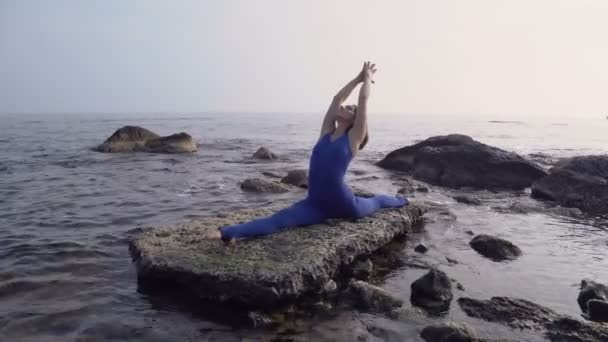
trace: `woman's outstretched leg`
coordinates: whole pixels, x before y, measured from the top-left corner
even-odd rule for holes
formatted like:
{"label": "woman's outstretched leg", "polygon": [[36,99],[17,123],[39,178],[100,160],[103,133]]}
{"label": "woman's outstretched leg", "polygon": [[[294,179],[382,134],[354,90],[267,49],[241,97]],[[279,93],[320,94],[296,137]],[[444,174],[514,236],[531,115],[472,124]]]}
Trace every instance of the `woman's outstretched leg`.
{"label": "woman's outstretched leg", "polygon": [[393,196],[381,195],[377,195],[370,198],[366,198],[355,196],[356,212],[356,217],[359,218],[371,215],[381,208],[397,208],[402,207],[408,204],[408,200],[406,198]]}
{"label": "woman's outstretched leg", "polygon": [[241,238],[265,235],[271,234],[279,231],[283,229],[309,225],[320,223],[325,220],[325,216],[317,209],[309,204],[306,200],[302,200],[289,207],[282,210],[270,216],[253,220],[246,223],[223,227],[221,230],[222,240],[229,240],[235,238]]}

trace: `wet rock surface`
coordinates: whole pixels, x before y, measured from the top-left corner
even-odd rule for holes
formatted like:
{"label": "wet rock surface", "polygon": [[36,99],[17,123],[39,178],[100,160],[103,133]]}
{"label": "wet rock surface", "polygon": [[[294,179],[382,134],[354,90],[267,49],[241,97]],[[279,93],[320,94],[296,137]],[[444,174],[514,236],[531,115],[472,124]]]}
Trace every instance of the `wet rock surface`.
{"label": "wet rock surface", "polygon": [[434,184],[454,188],[469,187],[491,189],[522,189],[528,187],[535,181],[545,176],[547,172],[541,167],[512,152],[506,151],[480,143],[465,135],[453,134],[449,135],[432,137],[416,144],[404,147],[391,152],[377,164],[383,168],[410,173],[417,179]]}
{"label": "wet rock surface", "polygon": [[471,247],[480,254],[494,261],[514,260],[522,254],[521,249],[509,241],[493,236],[482,234],[474,237],[470,242]]}
{"label": "wet rock surface", "polygon": [[433,313],[439,313],[448,310],[453,297],[452,290],[452,285],[450,279],[444,272],[434,268],[432,268],[423,276],[411,284],[411,300],[412,304],[423,308]]}
{"label": "wet rock surface", "polygon": [[100,145],[94,149],[100,152],[114,153],[127,152],[140,152],[163,153],[187,153],[196,151],[197,147],[191,136],[186,133],[179,133],[168,136],[162,137],[155,133],[141,127],[135,126],[124,126],[114,133]]}
{"label": "wet rock surface", "polygon": [[465,195],[458,195],[453,197],[454,199],[455,200],[460,203],[472,205],[480,205],[482,204],[481,200],[478,199],[474,197]]}
{"label": "wet rock surface", "polygon": [[[581,282],[580,290],[577,301],[582,311],[588,315],[589,319],[599,321],[608,321],[608,286],[595,282],[589,279],[583,279]],[[590,304],[591,300],[593,303]]]}
{"label": "wet rock surface", "polygon": [[568,317],[560,317],[545,325],[546,330],[547,328],[546,337],[553,342],[603,342],[608,341],[608,326],[604,324],[588,323],[584,322]]}
{"label": "wet rock surface", "polygon": [[467,326],[463,324],[447,323],[437,324],[428,326],[423,329],[420,335],[425,342],[472,342],[479,341],[475,332]]}
{"label": "wet rock surface", "polygon": [[532,186],[532,196],[536,198],[549,200],[557,202],[564,206],[578,208],[585,212],[595,214],[603,214],[608,213],[608,156],[580,156],[564,160],[560,162],[550,170],[549,175],[535,182]]}
{"label": "wet rock surface", "polygon": [[225,246],[222,242],[206,240],[205,236],[211,231],[227,225],[248,221],[254,218],[271,214],[276,210],[267,209],[239,211],[220,217],[216,217],[145,231],[129,240],[130,250],[137,269],[140,284],[150,286],[159,285],[167,289],[184,288],[197,297],[258,307],[271,307],[309,293],[318,293],[342,266],[351,264],[357,257],[370,254],[390,242],[396,237],[411,232],[413,224],[419,221],[423,213],[422,207],[412,204],[400,209],[381,210],[372,216],[354,222],[335,220],[328,224],[321,224],[303,228],[286,230],[266,237],[237,241],[235,246]]}
{"label": "wet rock surface", "polygon": [[291,190],[290,188],[284,184],[279,182],[266,180],[259,178],[248,178],[243,181],[240,186],[243,191],[261,193],[285,193]]}
{"label": "wet rock surface", "polygon": [[465,297],[462,297],[457,300],[461,308],[468,316],[483,319],[490,322],[502,323],[515,328],[530,328],[539,326],[550,322],[558,316],[554,311],[523,299],[504,297],[493,297],[488,300],[481,300]]}
{"label": "wet rock surface", "polygon": [[281,179],[281,182],[287,184],[292,185],[303,188],[308,188],[308,170],[304,169],[298,169],[296,170],[289,171],[287,175]]}
{"label": "wet rock surface", "polygon": [[266,147],[262,146],[254,153],[252,157],[253,159],[266,160],[273,160],[277,159],[277,155],[275,154]]}
{"label": "wet rock surface", "polygon": [[349,283],[347,295],[353,306],[361,310],[366,311],[382,313],[387,313],[403,305],[403,301],[379,287],[359,280],[354,280]]}
{"label": "wet rock surface", "polygon": [[608,302],[603,300],[592,299],[587,302],[587,315],[590,320],[600,322],[608,322]]}

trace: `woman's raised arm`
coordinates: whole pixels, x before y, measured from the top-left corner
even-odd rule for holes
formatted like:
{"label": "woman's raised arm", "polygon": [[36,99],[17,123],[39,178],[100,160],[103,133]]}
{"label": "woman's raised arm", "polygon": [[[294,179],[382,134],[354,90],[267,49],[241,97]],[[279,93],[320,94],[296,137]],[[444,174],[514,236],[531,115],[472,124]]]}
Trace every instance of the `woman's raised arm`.
{"label": "woman's raised arm", "polygon": [[353,125],[353,126],[349,133],[349,139],[351,146],[351,150],[353,154],[356,154],[367,133],[367,105],[370,94],[372,78],[376,71],[375,64],[371,64],[371,62],[365,62],[362,72],[363,78],[358,100],[357,111]]}
{"label": "woman's raised arm", "polygon": [[350,95],[359,83],[363,81],[363,68],[360,73],[356,77],[350,81],[334,96],[325,116],[323,120],[321,132],[321,136],[331,132],[335,129],[335,122],[337,113],[339,108],[342,104]]}

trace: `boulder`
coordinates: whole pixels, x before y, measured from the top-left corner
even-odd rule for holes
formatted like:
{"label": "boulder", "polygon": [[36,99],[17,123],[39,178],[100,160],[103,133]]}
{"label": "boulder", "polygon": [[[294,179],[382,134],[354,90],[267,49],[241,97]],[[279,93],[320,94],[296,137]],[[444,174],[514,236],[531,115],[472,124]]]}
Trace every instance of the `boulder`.
{"label": "boulder", "polygon": [[568,159],[560,162],[550,170],[549,175],[535,182],[532,187],[532,196],[536,198],[549,200],[557,202],[563,206],[577,208],[585,212],[593,214],[604,214],[608,213],[608,155],[604,156],[581,156]]}
{"label": "boulder", "polygon": [[342,269],[358,258],[369,255],[398,237],[411,232],[412,225],[420,221],[425,210],[414,203],[402,208],[380,210],[373,215],[356,221],[334,220],[330,223],[285,230],[278,233],[258,238],[238,240],[235,247],[204,238],[211,232],[221,227],[272,214],[276,209],[244,210],[167,227],[161,227],[145,231],[131,238],[129,242],[130,251],[136,267],[140,284],[144,288],[157,286],[172,291],[183,289],[197,297],[223,302],[227,301],[255,307],[275,307],[281,303],[296,299],[303,295],[322,292],[323,287]]}
{"label": "boulder", "polygon": [[583,279],[581,282],[580,291],[577,300],[579,306],[583,312],[587,313],[588,306],[588,302],[593,299],[603,301],[608,301],[608,286],[598,283],[588,279]]}
{"label": "boulder", "polygon": [[284,184],[274,181],[269,181],[264,179],[256,178],[249,178],[244,180],[241,184],[241,189],[248,192],[267,193],[284,193],[290,191],[289,187]]}
{"label": "boulder", "polygon": [[545,335],[550,341],[555,342],[603,342],[608,341],[608,325],[604,324],[590,323],[584,322],[568,317],[561,316],[544,326],[547,331]]}
{"label": "boulder", "polygon": [[162,137],[144,128],[136,126],[125,126],[118,130],[95,149],[98,151],[111,153],[120,152],[141,152],[164,153],[180,153],[193,152],[197,150],[196,144],[193,141],[192,137],[186,133],[180,133]]}
{"label": "boulder", "polygon": [[587,315],[590,320],[600,322],[608,322],[608,301],[595,299],[592,299],[587,302]]}
{"label": "boulder", "polygon": [[355,306],[361,310],[373,312],[386,313],[404,305],[402,301],[381,288],[359,280],[354,280],[349,283],[348,296]]}
{"label": "boulder", "polygon": [[515,328],[534,328],[550,322],[558,316],[554,311],[523,299],[504,297],[494,297],[489,300],[481,300],[465,297],[461,297],[457,300],[461,308],[468,316],[483,319],[490,322],[502,323]]}
{"label": "boulder", "polygon": [[452,299],[453,298],[451,282],[448,276],[442,271],[433,268],[423,276],[415,281],[411,285],[411,303],[434,313],[438,313],[448,310]]}
{"label": "boulder", "polygon": [[530,186],[533,182],[547,175],[546,171],[536,164],[527,160],[515,153],[506,151],[480,143],[465,135],[453,134],[451,135],[433,137],[413,145],[394,150],[378,163],[380,167],[409,173],[418,179],[433,184],[453,188],[469,187],[487,189],[523,189]]}
{"label": "boulder", "polygon": [[428,247],[427,247],[423,244],[417,244],[419,245],[415,246],[414,251],[415,251],[419,253],[426,253],[428,251]]}
{"label": "boulder", "polygon": [[287,175],[281,179],[282,184],[283,183],[288,184],[303,188],[308,188],[308,171],[304,169],[299,169],[295,170],[289,171]]}
{"label": "boulder", "polygon": [[480,205],[483,203],[478,199],[470,196],[462,195],[458,195],[453,197],[457,202],[465,204],[474,205]]}
{"label": "boulder", "polygon": [[441,323],[428,326],[423,329],[420,335],[426,342],[473,342],[478,341],[476,333],[466,325],[462,324],[446,323]]}
{"label": "boulder", "polygon": [[480,254],[494,261],[498,261],[513,260],[522,254],[521,249],[509,241],[489,235],[482,234],[474,237],[469,243],[472,248]]}
{"label": "boulder", "polygon": [[254,153],[252,157],[253,159],[268,160],[272,160],[277,159],[277,155],[272,152],[267,148],[263,146],[262,146]]}

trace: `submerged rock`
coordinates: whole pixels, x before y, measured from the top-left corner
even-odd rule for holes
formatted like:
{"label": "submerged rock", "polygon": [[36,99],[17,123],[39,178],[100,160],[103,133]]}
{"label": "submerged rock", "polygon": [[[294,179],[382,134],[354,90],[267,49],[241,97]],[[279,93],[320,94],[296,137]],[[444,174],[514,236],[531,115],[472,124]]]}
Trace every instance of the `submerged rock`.
{"label": "submerged rock", "polygon": [[197,148],[191,136],[186,133],[180,133],[162,137],[144,128],[136,126],[124,126],[118,130],[103,143],[96,148],[97,151],[110,153],[121,152],[141,152],[164,153],[182,153],[195,152]]}
{"label": "submerged rock", "polygon": [[465,204],[474,205],[481,205],[482,203],[479,199],[469,196],[463,195],[459,195],[453,197],[457,202]]}
{"label": "submerged rock", "polygon": [[469,187],[489,189],[522,189],[528,187],[535,181],[547,175],[546,171],[541,167],[527,160],[515,153],[506,151],[480,143],[465,135],[454,134],[450,135],[433,137],[413,145],[404,147],[391,152],[377,164],[383,168],[410,173],[416,178],[429,183],[454,188]]}
{"label": "submerged rock", "polygon": [[263,146],[262,146],[254,153],[252,157],[253,159],[268,160],[272,160],[277,159],[277,156],[267,148]]}
{"label": "submerged rock", "polygon": [[546,336],[550,341],[557,342],[603,342],[608,341],[608,325],[604,324],[590,323],[584,322],[568,317],[560,317],[545,325],[547,331]]}
{"label": "submerged rock", "polygon": [[426,342],[473,342],[478,341],[476,333],[466,325],[462,324],[446,323],[441,323],[428,326],[423,329],[420,335]]}
{"label": "submerged rock", "polygon": [[428,247],[427,247],[423,244],[419,244],[414,248],[414,252],[415,251],[419,253],[426,253],[428,251]]}
{"label": "submerged rock", "polygon": [[579,156],[559,162],[556,166],[551,169],[549,175],[535,182],[532,187],[532,196],[536,198],[555,201],[566,207],[573,207],[578,208],[585,212],[595,214],[601,214],[608,213],[608,156]]}
{"label": "submerged rock", "polygon": [[431,269],[429,272],[411,284],[411,303],[434,313],[445,311],[449,308],[452,298],[453,298],[451,282],[447,275],[442,271],[435,269]]}
{"label": "submerged rock", "polygon": [[513,260],[522,254],[521,249],[509,241],[489,235],[481,234],[473,238],[470,242],[471,247],[480,254],[494,261],[498,261]]}
{"label": "submerged rock", "polygon": [[383,313],[389,312],[403,305],[402,301],[381,288],[359,280],[349,282],[348,296],[356,307],[362,310],[367,311]]}
{"label": "submerged rock", "polygon": [[303,228],[290,229],[264,237],[237,241],[235,246],[225,246],[222,242],[204,239],[208,233],[221,227],[272,214],[273,210],[268,209],[237,211],[221,217],[213,217],[144,232],[131,239],[129,244],[132,257],[136,266],[140,284],[150,286],[158,285],[170,290],[185,289],[198,297],[220,301],[229,301],[257,307],[272,307],[306,294],[321,292],[326,283],[336,275],[342,266],[349,265],[360,256],[368,255],[390,242],[396,237],[410,232],[413,224],[421,219],[424,211],[414,203],[399,209],[380,210],[372,216],[355,221],[336,220],[328,224],[320,224]]}
{"label": "submerged rock", "polygon": [[303,188],[308,188],[308,171],[304,169],[299,169],[295,170],[289,171],[287,175],[281,179],[282,184],[283,183],[288,184]]}
{"label": "submerged rock", "polygon": [[250,192],[267,193],[284,193],[290,191],[289,187],[284,184],[278,182],[265,180],[258,178],[248,178],[243,181],[240,186],[242,190]]}
{"label": "submerged rock", "polygon": [[463,311],[470,317],[480,318],[490,322],[502,323],[515,328],[531,328],[551,322],[557,315],[554,311],[523,299],[504,297],[494,297],[489,300],[479,300],[466,297],[458,298],[458,302]]}

